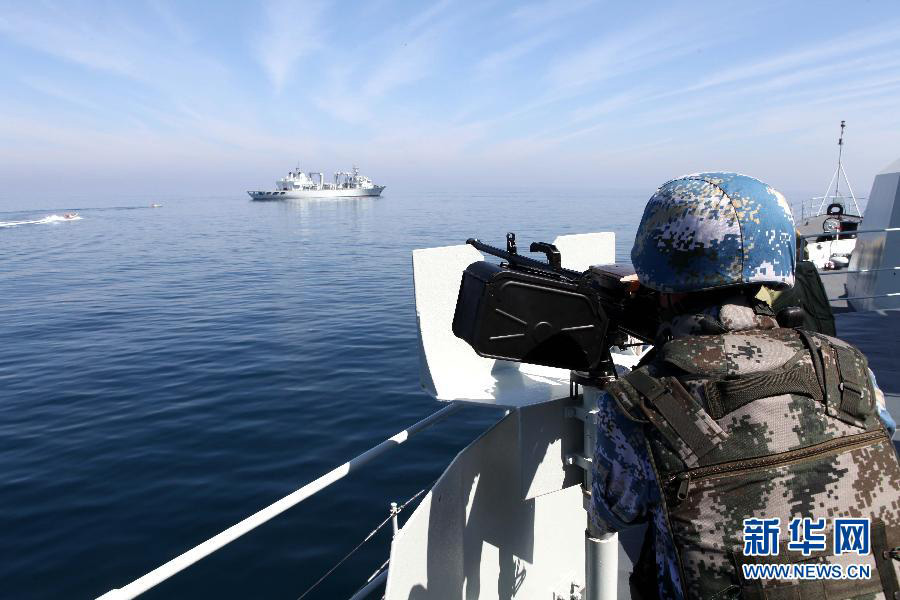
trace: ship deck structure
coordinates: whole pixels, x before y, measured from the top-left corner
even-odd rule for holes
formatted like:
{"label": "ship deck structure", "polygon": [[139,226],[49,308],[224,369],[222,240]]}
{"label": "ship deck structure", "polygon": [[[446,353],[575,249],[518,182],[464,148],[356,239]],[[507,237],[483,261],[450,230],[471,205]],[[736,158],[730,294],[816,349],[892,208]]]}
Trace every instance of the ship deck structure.
{"label": "ship deck structure", "polygon": [[358,169],[355,165],[350,172],[339,171],[334,173],[331,181],[326,181],[324,173],[318,172],[302,172],[298,166],[276,182],[275,189],[271,191],[252,190],[247,192],[253,200],[283,200],[288,199],[313,198],[369,197],[379,196],[386,186],[377,185],[368,177],[360,174]]}
{"label": "ship deck structure", "polygon": [[[631,597],[627,579],[643,539],[640,528],[595,539],[586,528],[594,427],[591,403],[597,395],[573,383],[570,371],[484,358],[451,333],[451,323],[463,268],[484,257],[470,245],[415,250],[412,255],[422,388],[444,406],[440,410],[127,585],[103,595],[103,600],[125,600],[137,596],[334,483],[366,467],[370,461],[403,444],[408,438],[473,404],[495,406],[506,415],[459,453],[402,524],[395,506],[391,512],[394,534],[388,559],[350,599],[361,600],[383,590],[386,600],[508,600],[515,598],[558,600],[608,600]],[[895,355],[900,325],[900,159],[876,176],[865,212],[865,228],[858,229],[849,266],[837,275],[824,277],[831,302],[842,304],[836,314],[837,335],[864,350],[891,412],[900,416],[900,370]],[[564,267],[578,270],[615,261],[615,246],[612,232],[557,237]],[[622,367],[634,366],[648,346],[619,349],[612,358]]]}

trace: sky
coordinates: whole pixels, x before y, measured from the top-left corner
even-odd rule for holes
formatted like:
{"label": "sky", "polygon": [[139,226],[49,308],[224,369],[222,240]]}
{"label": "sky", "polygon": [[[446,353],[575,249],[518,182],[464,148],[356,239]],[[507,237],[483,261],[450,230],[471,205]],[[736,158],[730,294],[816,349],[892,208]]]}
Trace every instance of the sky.
{"label": "sky", "polygon": [[781,189],[823,192],[835,166],[839,121],[847,120],[845,166],[858,194],[866,195],[876,172],[900,156],[900,4],[896,2],[636,2],[579,0],[522,2],[269,1],[261,2],[134,0],[126,2],[0,2],[0,194],[25,195],[51,189],[76,195],[114,192],[228,194],[269,187],[291,167],[328,174],[355,165],[389,189],[648,189],[686,172],[733,170],[753,175]]}

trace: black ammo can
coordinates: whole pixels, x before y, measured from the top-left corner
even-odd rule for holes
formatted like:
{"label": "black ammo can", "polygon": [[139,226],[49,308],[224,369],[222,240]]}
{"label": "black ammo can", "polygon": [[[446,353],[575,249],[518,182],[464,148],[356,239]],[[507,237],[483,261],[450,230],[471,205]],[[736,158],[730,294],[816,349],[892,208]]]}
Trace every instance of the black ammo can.
{"label": "black ammo can", "polygon": [[515,270],[484,261],[471,263],[464,271],[452,327],[455,335],[469,343],[480,356],[585,371],[593,369],[604,357],[606,350],[604,344],[608,321],[597,296],[591,289],[570,280],[532,271]]}

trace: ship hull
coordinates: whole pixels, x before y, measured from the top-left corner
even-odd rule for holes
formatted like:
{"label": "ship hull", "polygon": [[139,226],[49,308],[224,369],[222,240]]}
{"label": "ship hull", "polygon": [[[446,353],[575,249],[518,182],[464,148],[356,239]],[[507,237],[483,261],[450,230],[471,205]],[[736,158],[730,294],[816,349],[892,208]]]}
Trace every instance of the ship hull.
{"label": "ship hull", "polygon": [[253,200],[270,200],[326,198],[365,197],[380,196],[385,186],[376,186],[366,189],[359,188],[351,189],[300,190],[266,191],[248,191],[248,193]]}

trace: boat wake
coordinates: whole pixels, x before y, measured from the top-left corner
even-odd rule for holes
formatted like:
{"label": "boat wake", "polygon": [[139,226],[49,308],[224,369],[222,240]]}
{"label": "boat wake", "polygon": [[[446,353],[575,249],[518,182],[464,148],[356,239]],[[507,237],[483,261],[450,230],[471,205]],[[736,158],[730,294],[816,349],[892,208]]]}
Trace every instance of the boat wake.
{"label": "boat wake", "polygon": [[52,214],[41,219],[33,220],[11,221],[0,221],[0,228],[7,227],[14,227],[24,225],[32,225],[49,224],[70,221],[80,220],[83,218],[78,215],[62,215]]}

